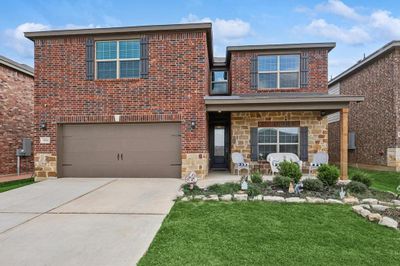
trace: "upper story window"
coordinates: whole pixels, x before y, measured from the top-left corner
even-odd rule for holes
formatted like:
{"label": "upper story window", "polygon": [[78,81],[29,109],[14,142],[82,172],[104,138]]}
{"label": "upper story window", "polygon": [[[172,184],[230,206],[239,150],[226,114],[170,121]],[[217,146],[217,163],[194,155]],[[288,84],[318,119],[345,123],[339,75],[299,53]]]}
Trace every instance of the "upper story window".
{"label": "upper story window", "polygon": [[228,94],[228,86],[227,75],[227,71],[212,71],[212,75],[211,92],[212,95]]}
{"label": "upper story window", "polygon": [[107,79],[130,78],[139,78],[140,70],[140,40],[123,40],[119,41],[96,41],[96,79]]}
{"label": "upper story window", "polygon": [[300,88],[300,55],[291,54],[293,55],[263,55],[258,57],[258,88],[265,88],[269,89],[282,88]]}

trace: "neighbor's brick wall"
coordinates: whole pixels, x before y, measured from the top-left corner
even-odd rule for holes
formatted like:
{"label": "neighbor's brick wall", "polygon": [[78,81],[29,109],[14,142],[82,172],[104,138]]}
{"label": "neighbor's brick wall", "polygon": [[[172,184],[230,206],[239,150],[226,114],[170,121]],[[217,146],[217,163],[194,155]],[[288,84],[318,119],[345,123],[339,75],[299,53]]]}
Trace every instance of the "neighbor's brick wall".
{"label": "neighbor's brick wall", "polygon": [[[0,65],[0,175],[12,174],[16,174],[16,148],[22,148],[22,138],[32,138],[33,124],[33,77],[22,73],[2,65]],[[21,172],[29,172],[33,170],[33,156],[28,157],[21,157]]]}
{"label": "neighbor's brick wall", "polygon": [[[207,153],[206,115],[204,97],[208,89],[209,65],[205,30],[196,32],[171,32],[146,34],[149,38],[149,79],[100,80],[90,81],[86,80],[85,55],[85,45],[86,37],[57,37],[35,41],[35,107],[35,124],[42,120],[47,121],[48,130],[42,131],[35,127],[35,145],[37,157],[41,154],[47,154],[56,155],[56,120],[80,116],[84,121],[99,122],[96,116],[110,116],[117,114],[128,117],[132,115],[145,117],[156,114],[171,114],[181,116],[182,148],[182,154],[192,154]],[[51,136],[51,144],[39,144],[39,136]],[[190,124],[192,120],[196,120],[196,129],[190,131]],[[42,165],[37,171],[44,171]]]}
{"label": "neighbor's brick wall", "polygon": [[305,49],[300,51],[287,51],[284,53],[307,53],[309,58],[309,85],[305,88],[281,89],[262,89],[254,90],[250,88],[250,80],[251,76],[250,73],[251,59],[253,55],[262,55],[264,52],[250,51],[236,51],[232,52],[230,66],[230,81],[232,94],[262,94],[280,92],[299,92],[322,93],[328,93],[328,49]]}
{"label": "neighbor's brick wall", "polygon": [[[398,115],[400,102],[398,96],[400,83],[398,82],[400,62],[400,52],[397,50],[380,58],[373,63],[365,67],[348,77],[340,81],[340,93],[346,95],[365,95],[365,101],[361,103],[351,103],[349,110],[349,132],[356,132],[356,150],[349,150],[349,163],[354,164],[359,163],[364,164],[388,166],[388,149],[398,147],[400,147],[397,137],[399,121]],[[329,124],[329,150],[331,162],[339,162],[339,122]]]}
{"label": "neighbor's brick wall", "polygon": [[328,128],[326,116],[322,117],[319,112],[307,111],[303,111],[301,112],[232,112],[231,117],[231,130],[232,134],[231,143],[231,152],[241,152],[245,158],[245,160],[250,161],[251,157],[250,138],[250,128],[254,127],[258,127],[258,122],[265,121],[300,121],[300,127],[308,127],[308,143],[309,161],[311,162],[313,158],[313,154],[317,152],[328,152]]}

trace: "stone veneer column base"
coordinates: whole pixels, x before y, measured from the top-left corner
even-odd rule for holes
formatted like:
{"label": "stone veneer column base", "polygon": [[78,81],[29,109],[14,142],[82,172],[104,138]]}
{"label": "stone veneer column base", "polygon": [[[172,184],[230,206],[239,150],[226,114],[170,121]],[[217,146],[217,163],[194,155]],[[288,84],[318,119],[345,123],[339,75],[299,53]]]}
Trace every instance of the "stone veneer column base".
{"label": "stone veneer column base", "polygon": [[45,153],[38,153],[34,155],[35,175],[35,181],[40,181],[44,180],[48,178],[57,178],[57,157],[52,155],[53,154]]}
{"label": "stone veneer column base", "polygon": [[400,172],[400,148],[388,148],[387,151],[387,166],[395,168],[397,172]]}
{"label": "stone veneer column base", "polygon": [[183,154],[182,155],[182,164],[181,177],[184,178],[191,172],[194,171],[200,178],[204,178],[208,175],[209,161],[209,154],[207,153],[185,153]]}

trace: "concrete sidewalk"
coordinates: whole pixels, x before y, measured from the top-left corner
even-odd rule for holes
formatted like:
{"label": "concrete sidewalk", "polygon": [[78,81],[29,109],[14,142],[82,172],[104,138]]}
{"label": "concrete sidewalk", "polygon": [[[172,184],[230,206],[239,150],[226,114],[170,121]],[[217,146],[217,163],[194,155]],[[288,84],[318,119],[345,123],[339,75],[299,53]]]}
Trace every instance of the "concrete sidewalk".
{"label": "concrete sidewalk", "polygon": [[147,249],[173,204],[173,200],[182,182],[178,179],[147,179],[76,178],[68,179],[48,180],[0,194],[0,255],[3,265],[135,265]]}

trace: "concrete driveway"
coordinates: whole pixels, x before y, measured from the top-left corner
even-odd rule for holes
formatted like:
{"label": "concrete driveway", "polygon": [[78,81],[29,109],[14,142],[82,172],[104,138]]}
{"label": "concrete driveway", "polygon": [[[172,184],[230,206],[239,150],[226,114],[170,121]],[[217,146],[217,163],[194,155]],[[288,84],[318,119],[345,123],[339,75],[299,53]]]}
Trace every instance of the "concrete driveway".
{"label": "concrete driveway", "polygon": [[0,256],[2,265],[114,265],[135,265],[147,249],[172,205],[182,181],[178,179],[157,179],[75,178],[66,179],[49,180],[6,192],[0,194]]}

